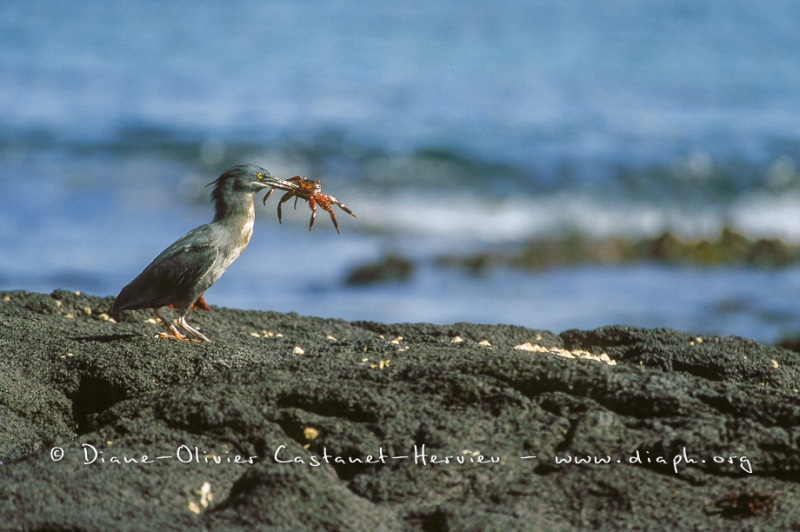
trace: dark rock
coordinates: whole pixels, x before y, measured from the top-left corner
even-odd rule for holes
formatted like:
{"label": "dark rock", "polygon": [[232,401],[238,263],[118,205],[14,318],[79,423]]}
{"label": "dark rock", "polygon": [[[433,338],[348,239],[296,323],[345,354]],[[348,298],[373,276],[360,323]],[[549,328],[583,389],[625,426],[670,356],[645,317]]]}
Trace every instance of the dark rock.
{"label": "dark rock", "polygon": [[[446,325],[351,322],[213,307],[192,317],[215,343],[186,343],[152,338],[160,330],[143,310],[127,314],[118,324],[101,316],[112,300],[64,292],[47,295],[13,291],[0,304],[0,517],[7,529],[130,529],[192,530],[246,528],[355,530],[603,529],[790,529],[800,527],[800,354],[738,338],[700,337],[675,331],[616,326],[555,334],[518,327],[459,324]],[[586,358],[605,353],[616,366]]]}
{"label": "dark rock", "polygon": [[668,231],[654,238],[632,239],[624,236],[590,239],[579,233],[569,233],[559,238],[537,239],[526,243],[521,250],[501,252],[496,250],[484,252],[480,251],[466,256],[440,256],[436,263],[443,266],[459,266],[481,274],[491,266],[506,265],[525,270],[539,270],[585,264],[617,265],[647,262],[704,267],[743,266],[768,269],[786,267],[797,263],[800,258],[800,246],[788,244],[778,239],[751,239],[726,226],[717,238],[693,240],[682,239]]}
{"label": "dark rock", "polygon": [[375,262],[362,265],[355,268],[348,274],[346,281],[346,285],[361,285],[388,282],[404,281],[409,279],[413,273],[414,265],[412,261],[404,257],[394,254],[390,254]]}

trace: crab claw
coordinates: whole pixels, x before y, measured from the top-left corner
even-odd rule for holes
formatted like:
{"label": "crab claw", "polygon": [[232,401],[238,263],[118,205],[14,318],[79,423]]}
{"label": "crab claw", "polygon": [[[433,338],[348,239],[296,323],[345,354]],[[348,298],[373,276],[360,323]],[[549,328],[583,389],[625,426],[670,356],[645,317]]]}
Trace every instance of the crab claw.
{"label": "crab claw", "polygon": [[290,192],[297,191],[301,186],[294,180],[298,179],[295,177],[288,181],[270,176],[269,183],[271,186],[270,190],[266,193],[262,201],[262,204],[266,204],[266,202],[276,188]]}

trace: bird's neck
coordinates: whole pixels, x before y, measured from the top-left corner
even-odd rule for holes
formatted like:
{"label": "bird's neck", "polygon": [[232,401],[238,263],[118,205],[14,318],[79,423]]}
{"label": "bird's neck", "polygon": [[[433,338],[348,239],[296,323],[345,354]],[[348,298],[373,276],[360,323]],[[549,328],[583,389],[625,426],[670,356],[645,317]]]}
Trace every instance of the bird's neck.
{"label": "bird's neck", "polygon": [[253,194],[243,196],[232,202],[222,202],[220,201],[215,203],[215,216],[212,223],[220,224],[226,226],[234,238],[230,243],[233,256],[232,260],[248,245],[253,233],[255,214],[255,209],[253,199]]}
{"label": "bird's neck", "polygon": [[238,196],[233,200],[223,201],[223,198],[215,198],[214,207],[214,222],[225,221],[236,223],[239,222],[243,224],[254,219],[255,213],[253,198],[253,194],[246,194]]}

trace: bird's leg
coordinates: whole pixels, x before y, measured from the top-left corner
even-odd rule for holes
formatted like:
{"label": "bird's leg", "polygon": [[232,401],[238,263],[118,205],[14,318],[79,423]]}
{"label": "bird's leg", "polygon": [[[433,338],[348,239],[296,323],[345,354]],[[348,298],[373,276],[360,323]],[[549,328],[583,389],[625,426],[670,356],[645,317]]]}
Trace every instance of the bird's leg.
{"label": "bird's leg", "polygon": [[170,334],[165,333],[161,333],[157,336],[160,338],[166,338],[182,340],[187,340],[187,337],[180,333],[176,327],[167,319],[161,314],[157,308],[154,311],[156,317],[164,324]]}
{"label": "bird's leg", "polygon": [[196,341],[200,341],[211,342],[211,340],[191,326],[186,322],[185,315],[181,315],[177,321],[178,325],[183,329],[190,335],[195,337]]}
{"label": "bird's leg", "polygon": [[[199,298],[191,306],[191,310],[199,310],[210,311],[210,307],[202,294],[201,294]],[[167,306],[170,309],[175,309],[177,305],[171,304]]]}

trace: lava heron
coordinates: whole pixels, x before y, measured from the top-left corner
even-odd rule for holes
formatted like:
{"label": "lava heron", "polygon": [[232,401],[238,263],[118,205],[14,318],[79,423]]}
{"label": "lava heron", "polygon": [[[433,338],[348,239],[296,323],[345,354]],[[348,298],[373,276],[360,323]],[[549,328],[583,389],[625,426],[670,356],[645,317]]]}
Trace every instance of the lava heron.
{"label": "lava heron", "polygon": [[[208,186],[214,185],[211,195],[214,206],[214,217],[212,222],[193,229],[159,254],[139,275],[123,288],[115,300],[110,313],[117,316],[120,311],[152,308],[156,316],[166,327],[170,334],[160,334],[163,338],[191,339],[209,342],[208,338],[186,322],[186,315],[191,307],[206,290],[214,284],[247,247],[253,232],[255,213],[253,197],[256,192],[269,187],[274,187],[289,191],[296,189],[298,185],[273,177],[266,169],[253,165],[238,165],[230,168]],[[187,334],[183,334],[162,315],[159,309],[171,304],[179,310],[179,317],[175,322]]]}

